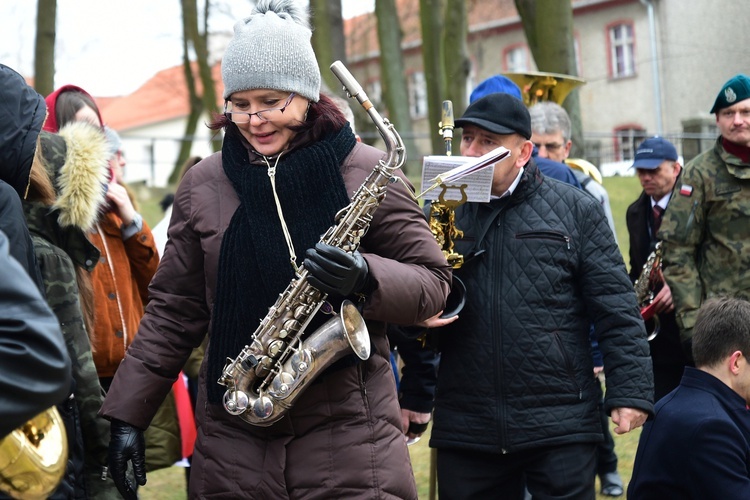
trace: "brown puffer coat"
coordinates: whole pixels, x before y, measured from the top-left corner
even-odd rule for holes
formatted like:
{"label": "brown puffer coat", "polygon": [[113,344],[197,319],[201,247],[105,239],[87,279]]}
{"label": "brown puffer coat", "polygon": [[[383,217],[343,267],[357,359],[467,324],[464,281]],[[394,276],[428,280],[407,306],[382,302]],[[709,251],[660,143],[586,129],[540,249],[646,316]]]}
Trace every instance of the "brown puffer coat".
{"label": "brown puffer coat", "polygon": [[[450,268],[432,236],[420,209],[400,183],[391,184],[360,247],[377,289],[368,297],[363,311],[374,348],[368,361],[322,375],[309,386],[286,417],[269,428],[254,427],[227,413],[221,406],[206,403],[206,385],[217,381],[205,379],[206,361],[202,366],[197,408],[198,432],[190,483],[190,498],[212,499],[225,498],[282,499],[286,498],[409,499],[417,497],[408,452],[400,426],[400,416],[385,330],[386,322],[411,325],[432,316],[443,308],[450,281]],[[191,169],[183,180],[175,199],[167,247],[150,289],[150,301],[139,330],[118,372],[104,405],[103,414],[145,429],[192,349],[199,346],[209,328],[210,312],[215,296],[217,271],[222,238],[239,201],[221,166],[221,153],[214,154]],[[343,164],[342,171],[348,192],[354,193],[383,155],[382,151],[358,143]]]}

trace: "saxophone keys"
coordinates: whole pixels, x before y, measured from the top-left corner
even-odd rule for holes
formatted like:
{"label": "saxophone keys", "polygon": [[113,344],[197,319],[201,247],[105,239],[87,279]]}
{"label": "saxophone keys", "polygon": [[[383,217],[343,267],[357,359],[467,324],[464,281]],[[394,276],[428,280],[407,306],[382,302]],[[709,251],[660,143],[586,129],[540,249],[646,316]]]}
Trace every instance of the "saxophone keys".
{"label": "saxophone keys", "polygon": [[244,392],[235,390],[227,390],[224,395],[224,406],[227,412],[233,415],[239,415],[245,412],[249,403],[249,398]]}
{"label": "saxophone keys", "polygon": [[303,349],[296,352],[292,357],[290,361],[292,368],[298,376],[303,373],[307,371],[310,367],[314,358],[308,349]]}
{"label": "saxophone keys", "polygon": [[273,397],[280,398],[284,398],[289,395],[290,387],[295,383],[295,377],[291,374],[287,372],[281,372],[272,380],[272,387],[269,391],[269,394]]}
{"label": "saxophone keys", "polygon": [[256,417],[260,419],[266,419],[272,415],[273,411],[273,404],[271,399],[267,396],[261,395],[257,399],[253,405],[253,412]]}

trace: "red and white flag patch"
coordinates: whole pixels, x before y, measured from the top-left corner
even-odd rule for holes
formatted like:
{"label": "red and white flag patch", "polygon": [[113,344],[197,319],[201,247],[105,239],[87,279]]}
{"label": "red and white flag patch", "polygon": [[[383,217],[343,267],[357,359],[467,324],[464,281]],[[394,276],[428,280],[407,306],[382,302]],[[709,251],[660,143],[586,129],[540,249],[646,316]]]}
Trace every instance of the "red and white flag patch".
{"label": "red and white flag patch", "polygon": [[693,187],[689,185],[683,184],[680,189],[679,193],[684,196],[689,197],[691,196],[693,191]]}

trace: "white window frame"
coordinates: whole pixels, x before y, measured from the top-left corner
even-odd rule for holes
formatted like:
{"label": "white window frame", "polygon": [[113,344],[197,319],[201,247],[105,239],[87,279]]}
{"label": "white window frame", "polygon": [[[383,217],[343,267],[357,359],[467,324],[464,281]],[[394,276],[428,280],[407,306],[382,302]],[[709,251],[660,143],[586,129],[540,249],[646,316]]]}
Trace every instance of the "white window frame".
{"label": "white window frame", "polygon": [[609,28],[610,56],[610,70],[613,78],[621,78],[630,77],[635,75],[635,53],[634,28],[632,24],[628,23],[620,23]]}

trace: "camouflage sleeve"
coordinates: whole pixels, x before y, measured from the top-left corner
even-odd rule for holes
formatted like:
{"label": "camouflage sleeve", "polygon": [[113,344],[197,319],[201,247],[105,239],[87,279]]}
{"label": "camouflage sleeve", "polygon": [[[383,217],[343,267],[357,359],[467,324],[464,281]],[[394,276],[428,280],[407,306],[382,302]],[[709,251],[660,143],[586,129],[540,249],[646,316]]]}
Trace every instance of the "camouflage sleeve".
{"label": "camouflage sleeve", "polygon": [[699,267],[699,246],[704,237],[705,227],[705,183],[700,169],[689,164],[676,184],[657,237],[662,240],[664,276],[670,287],[675,305],[676,316],[680,331],[681,338],[684,342],[692,337],[692,330],[704,294]]}
{"label": "camouflage sleeve", "polygon": [[107,449],[109,441],[109,421],[98,416],[103,400],[103,393],[92,356],[91,345],[84,324],[79,301],[79,294],[74,266],[68,256],[63,251],[53,247],[37,244],[37,259],[42,273],[48,304],[58,318],[69,355],[72,361],[72,371],[76,386],[74,393],[81,418],[81,425],[85,448],[85,460],[87,464],[106,465]]}

